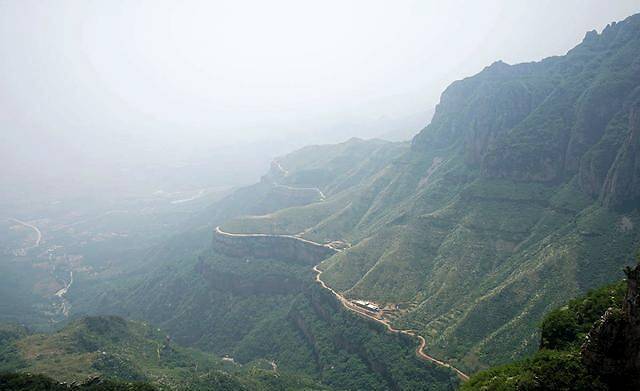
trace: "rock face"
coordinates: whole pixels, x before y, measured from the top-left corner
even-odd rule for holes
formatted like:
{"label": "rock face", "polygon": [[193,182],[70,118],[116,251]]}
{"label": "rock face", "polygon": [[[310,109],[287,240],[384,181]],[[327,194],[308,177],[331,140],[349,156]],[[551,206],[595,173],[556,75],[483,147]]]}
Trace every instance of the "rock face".
{"label": "rock face", "polygon": [[477,75],[455,82],[443,93],[431,124],[413,139],[413,150],[427,152],[434,149],[457,148],[463,152],[466,165],[479,168],[484,177],[550,183],[561,183],[576,176],[581,189],[595,199],[604,200],[608,206],[629,209],[631,204],[640,200],[640,159],[638,155],[638,119],[640,104],[640,15],[634,15],[623,22],[611,24],[600,34],[589,32],[583,42],[565,56],[549,58],[540,62],[510,65],[498,61]]}
{"label": "rock face", "polygon": [[[229,195],[212,209],[208,223],[221,224],[231,232],[298,233],[317,240],[344,238],[355,245],[327,261],[323,281],[350,296],[383,302],[408,304],[398,321],[422,333],[439,356],[458,359],[470,369],[507,362],[533,351],[536,345],[536,325],[548,310],[588,290],[618,277],[621,268],[634,262],[628,254],[640,245],[638,122],[640,90],[640,14],[607,28],[602,34],[590,33],[584,42],[564,56],[550,58],[536,63],[513,65],[498,62],[472,77],[454,83],[445,91],[431,123],[407,147],[353,140],[339,145],[308,147],[278,159],[262,182]],[[203,313],[220,320],[219,302],[229,303],[228,308],[239,308],[237,294],[227,300],[227,291],[256,293],[296,290],[295,284],[277,286],[277,279],[253,279],[251,286],[240,280],[244,275],[233,268],[241,264],[262,271],[283,259],[307,279],[307,268],[332,254],[332,250],[288,236],[264,235],[225,235],[217,232],[212,239],[215,252],[232,255],[214,264],[217,270],[198,269],[207,282],[191,314],[175,316],[164,303],[169,299],[184,307],[194,302],[190,280],[161,271],[163,284],[148,282],[155,295],[140,290],[139,306],[161,323],[166,317],[194,329]],[[198,333],[219,346],[227,330],[212,331],[200,326]],[[314,188],[320,188],[327,199],[301,208],[282,208],[312,200]],[[635,204],[634,212],[616,210]],[[264,218],[237,218],[258,213]],[[220,286],[214,301],[209,294]]]}
{"label": "rock face", "polygon": [[253,295],[283,295],[301,292],[304,287],[309,283],[305,280],[288,274],[275,272],[262,275],[249,277],[245,275],[224,271],[217,270],[215,267],[207,263],[203,256],[195,266],[195,271],[203,278],[210,290],[217,290],[231,293],[239,297],[245,297]]}
{"label": "rock face", "polygon": [[629,119],[629,133],[614,161],[605,181],[603,190],[604,200],[606,204],[620,209],[629,210],[640,205],[640,100],[630,112]]}
{"label": "rock face", "polygon": [[622,310],[610,308],[605,314],[594,326],[589,333],[587,341],[582,348],[582,355],[584,363],[589,367],[590,371],[599,375],[613,389],[640,389],[640,293],[638,289],[640,282],[640,264],[634,268],[627,268],[625,272],[628,280],[628,288]]}
{"label": "rock face", "polygon": [[230,234],[216,228],[213,237],[213,246],[222,253],[231,256],[241,258],[268,259],[277,259],[294,263],[312,265],[316,264],[336,253],[336,250],[330,247],[322,245],[291,236],[258,234],[254,235],[248,234]]}
{"label": "rock face", "polygon": [[[328,284],[355,297],[367,297],[381,302],[419,302],[402,317],[433,339],[431,345],[444,351],[443,356],[461,357],[471,368],[479,363],[504,363],[532,351],[535,344],[535,326],[545,312],[568,299],[613,279],[621,268],[634,262],[629,255],[640,243],[640,223],[637,219],[640,199],[640,13],[608,27],[600,34],[590,32],[582,43],[563,56],[549,58],[539,62],[511,65],[498,61],[476,75],[450,84],[442,96],[431,123],[412,140],[410,153],[385,170],[341,218],[324,219],[340,229],[352,223],[355,232],[340,233],[355,246],[328,262],[325,277]],[[436,158],[440,163],[432,170]]]}

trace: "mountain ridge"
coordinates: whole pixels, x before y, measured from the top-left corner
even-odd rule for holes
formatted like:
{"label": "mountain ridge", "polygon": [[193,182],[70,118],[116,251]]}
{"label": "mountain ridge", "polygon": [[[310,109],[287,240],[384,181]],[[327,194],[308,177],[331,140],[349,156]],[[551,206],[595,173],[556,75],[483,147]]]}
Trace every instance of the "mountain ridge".
{"label": "mountain ridge", "polygon": [[[349,192],[329,194],[324,205],[344,198],[341,208],[314,216],[309,212],[322,209],[322,202],[279,211],[263,217],[240,218],[224,224],[235,232],[266,232],[271,227],[282,227],[278,233],[293,235],[304,229],[303,237],[321,241],[342,240],[354,243],[352,248],[326,262],[327,283],[351,296],[386,302],[418,302],[398,324],[420,329],[433,337],[442,353],[460,357],[473,368],[479,352],[486,357],[497,338],[520,328],[521,348],[498,360],[507,360],[531,350],[536,337],[534,323],[548,309],[571,296],[609,280],[619,268],[632,261],[629,250],[638,242],[638,176],[637,112],[640,80],[640,14],[621,22],[609,25],[601,34],[587,34],[582,43],[565,54],[533,63],[509,65],[498,61],[476,75],[453,83],[443,94],[431,124],[412,139],[411,149],[389,163],[376,174],[352,185]],[[504,311],[501,302],[514,295],[519,298],[511,313],[495,316]],[[604,252],[608,255],[598,260],[604,267],[600,276],[593,275],[591,259]],[[474,298],[469,302],[455,297],[454,291],[468,289]],[[291,226],[292,217],[307,216],[306,225]],[[560,290],[560,276],[571,281],[569,290]],[[465,346],[469,340],[475,340],[475,347]],[[548,292],[543,301],[537,293]]]}
{"label": "mountain ridge", "polygon": [[[633,262],[632,252],[640,242],[640,136],[640,13],[608,27],[600,34],[588,33],[582,43],[565,55],[514,66],[497,61],[478,74],[452,84],[442,95],[431,123],[408,143],[356,140],[334,145],[308,147],[276,159],[260,183],[237,190],[197,218],[200,223],[201,253],[179,241],[171,245],[179,249],[156,261],[156,268],[137,287],[101,296],[107,309],[154,320],[184,338],[184,342],[223,352],[235,352],[246,361],[271,356],[290,363],[293,369],[312,372],[324,379],[331,373],[342,381],[342,375],[333,373],[326,360],[342,347],[345,341],[311,325],[331,324],[330,306],[308,284],[313,283],[306,267],[274,258],[258,262],[257,257],[225,253],[211,237],[215,225],[230,233],[296,236],[323,244],[339,241],[350,245],[321,264],[325,283],[349,299],[364,299],[400,309],[389,318],[394,328],[411,329],[424,336],[430,352],[467,372],[514,360],[535,352],[539,338],[536,326],[545,313],[588,290],[617,279],[618,270]],[[351,358],[370,369],[382,365],[354,347]],[[385,370],[377,374],[391,385],[406,378],[386,378]],[[302,367],[294,357],[304,357],[311,365]],[[264,296],[251,296],[257,288]],[[232,327],[242,318],[242,327]]]}

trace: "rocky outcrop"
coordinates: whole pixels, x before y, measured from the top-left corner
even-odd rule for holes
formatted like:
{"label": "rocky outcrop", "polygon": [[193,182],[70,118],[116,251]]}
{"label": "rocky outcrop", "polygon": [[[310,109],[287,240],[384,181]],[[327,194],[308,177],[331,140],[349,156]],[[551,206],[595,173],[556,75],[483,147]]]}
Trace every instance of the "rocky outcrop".
{"label": "rocky outcrop", "polygon": [[640,264],[634,268],[626,268],[627,281],[628,287],[622,309],[610,308],[594,326],[588,335],[587,341],[582,348],[582,359],[591,372],[597,374],[609,385],[611,390],[624,389],[640,389],[640,293],[638,289],[640,282]]}
{"label": "rocky outcrop", "polygon": [[604,184],[603,193],[604,202],[609,206],[620,209],[625,210],[636,208],[640,203],[640,99],[637,104],[631,111],[629,117],[628,134],[609,171]]}
{"label": "rocky outcrop", "polygon": [[[607,174],[618,166],[623,167],[624,175],[639,175],[628,168],[637,162],[632,156],[633,145],[623,142],[631,131],[618,122],[626,115],[640,88],[640,46],[640,15],[635,15],[622,22],[609,25],[601,34],[589,32],[583,42],[565,56],[549,58],[539,62],[514,65],[497,62],[476,75],[453,83],[442,95],[431,124],[414,138],[412,147],[416,152],[424,153],[455,148],[463,151],[467,166],[480,168],[483,176],[521,181],[556,183],[566,181],[576,175],[583,191],[596,199],[601,196]],[[618,192],[622,200],[612,199],[611,204],[618,205],[639,200]]]}
{"label": "rocky outcrop", "polygon": [[224,254],[235,257],[241,258],[264,259],[277,259],[293,263],[309,265],[314,265],[331,256],[338,251],[330,247],[293,236],[283,235],[255,234],[235,234],[225,232],[218,227],[215,231],[213,237],[213,247]]}
{"label": "rocky outcrop", "polygon": [[489,147],[502,137],[509,130],[526,118],[530,113],[553,89],[551,84],[536,91],[530,83],[534,74],[540,71],[530,64],[509,65],[499,61],[484,69],[479,75],[455,82],[444,91],[431,124],[416,136],[413,141],[413,149],[434,148],[447,148],[462,141],[465,153],[465,161],[471,165],[480,165]]}

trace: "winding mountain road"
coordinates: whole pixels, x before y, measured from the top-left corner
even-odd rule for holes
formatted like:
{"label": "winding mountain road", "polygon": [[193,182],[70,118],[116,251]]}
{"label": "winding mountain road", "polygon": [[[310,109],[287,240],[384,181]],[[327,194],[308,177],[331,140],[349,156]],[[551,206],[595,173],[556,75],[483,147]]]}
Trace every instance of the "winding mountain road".
{"label": "winding mountain road", "polygon": [[64,316],[68,318],[70,313],[71,305],[65,296],[72,285],[74,281],[73,278],[73,271],[70,271],[70,279],[68,283],[62,288],[55,293],[55,296],[62,300],[61,310]]}
{"label": "winding mountain road", "polygon": [[261,237],[284,238],[294,239],[296,240],[310,245],[330,248],[338,252],[342,251],[333,247],[305,239],[295,235],[277,234],[248,233],[230,233],[222,230],[220,226],[217,226],[215,230],[217,234],[230,237]]}
{"label": "winding mountain road", "polygon": [[[293,190],[311,190],[317,192],[321,200],[324,200],[326,197],[324,193],[317,187],[294,187],[286,185],[280,184],[275,184],[276,186]],[[289,171],[284,168],[277,160],[272,160],[272,166],[275,166],[279,170],[281,174],[285,177],[289,175]]]}
{"label": "winding mountain road", "polygon": [[[323,288],[331,292],[342,305],[345,308],[361,316],[384,325],[389,332],[394,333],[403,334],[417,338],[420,341],[415,353],[418,357],[442,367],[447,368],[455,372],[460,379],[464,381],[468,380],[469,376],[457,368],[446,362],[437,359],[425,352],[426,342],[424,337],[418,334],[413,330],[402,330],[394,328],[387,320],[378,318],[365,310],[357,306],[343,296],[325,283],[321,278],[323,271],[319,269],[319,263],[311,268],[315,274],[315,281]],[[281,235],[254,233],[249,234],[245,233],[237,234],[231,233],[224,231],[217,225],[215,233],[230,237],[268,237],[291,238],[311,245],[328,247],[340,253],[343,250],[334,248],[328,245],[301,238],[293,235]]]}
{"label": "winding mountain road", "polygon": [[314,265],[313,270],[316,274],[315,280],[324,288],[330,291],[341,303],[347,309],[369,319],[384,325],[389,332],[403,334],[415,337],[419,340],[420,344],[416,350],[416,355],[422,359],[433,363],[439,366],[450,369],[456,373],[461,380],[465,381],[470,377],[457,368],[448,363],[437,359],[426,353],[425,349],[426,345],[426,339],[412,330],[403,330],[394,328],[387,320],[378,318],[367,311],[357,306],[330,287],[320,278],[322,271],[317,267],[320,265]]}
{"label": "winding mountain road", "polygon": [[9,220],[24,226],[32,229],[36,232],[37,236],[37,238],[35,244],[28,248],[34,248],[39,246],[41,242],[42,238],[42,234],[38,227],[28,223],[15,218],[10,218]]}
{"label": "winding mountain road", "polygon": [[274,186],[281,188],[295,191],[308,190],[316,192],[321,200],[323,200],[327,197],[325,195],[319,188],[315,187],[294,187],[286,185],[277,184]]}
{"label": "winding mountain road", "polygon": [[282,174],[283,176],[287,176],[289,173],[277,160],[273,160],[272,164],[274,164]]}
{"label": "winding mountain road", "polygon": [[62,288],[55,293],[55,296],[62,298],[68,291],[71,286],[72,286],[73,282],[73,271],[70,271],[70,279],[68,283]]}
{"label": "winding mountain road", "polygon": [[[424,337],[418,334],[413,330],[403,330],[394,328],[388,320],[377,317],[362,308],[357,306],[325,283],[321,278],[323,271],[318,268],[320,264],[316,264],[312,269],[315,274],[315,281],[323,288],[331,292],[342,305],[346,309],[355,313],[360,316],[384,325],[387,330],[392,333],[402,334],[417,338],[419,341],[419,345],[416,349],[415,353],[419,358],[437,365],[454,371],[459,378],[464,381],[468,380],[469,376],[457,368],[446,362],[437,359],[428,354],[425,350],[426,346],[426,341]],[[220,226],[216,226],[216,233],[224,236],[235,237],[267,237],[290,238],[315,246],[321,246],[330,248],[336,252],[341,252],[342,249],[333,247],[331,244],[323,244],[300,237],[311,229],[310,227],[296,235],[263,234],[257,233],[240,233],[236,234],[223,231]],[[272,162],[285,177],[289,173],[276,159]],[[428,173],[428,177],[436,169],[442,160],[438,158],[434,160],[432,167]],[[302,188],[307,190],[312,189],[317,190],[322,201],[326,198],[324,193],[318,188]],[[300,189],[282,185],[277,185],[295,189]]]}

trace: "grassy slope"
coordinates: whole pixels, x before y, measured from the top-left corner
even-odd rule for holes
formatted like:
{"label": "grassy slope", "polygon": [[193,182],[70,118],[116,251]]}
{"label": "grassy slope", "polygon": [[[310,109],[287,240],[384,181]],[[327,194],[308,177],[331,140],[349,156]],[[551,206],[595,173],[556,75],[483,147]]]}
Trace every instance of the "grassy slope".
{"label": "grassy slope", "polygon": [[148,318],[170,331],[176,341],[211,351],[219,355],[229,354],[239,362],[250,365],[266,360],[276,362],[280,371],[307,375],[337,389],[387,389],[399,384],[411,384],[411,389],[434,389],[449,390],[455,387],[457,379],[448,371],[417,360],[414,352],[417,342],[413,340],[401,340],[341,309],[334,298],[313,283],[311,270],[304,266],[288,264],[276,259],[240,259],[224,256],[211,249],[198,257],[181,260],[169,270],[161,270],[136,290],[122,296],[112,297],[113,307],[102,308],[107,311],[117,311],[124,303],[128,311],[123,315]]}
{"label": "grassy slope", "polygon": [[549,312],[541,324],[540,350],[530,358],[491,368],[475,374],[460,390],[507,390],[608,390],[607,386],[596,376],[588,371],[582,363],[580,356],[580,347],[585,342],[587,334],[597,320],[601,318],[608,308],[621,308],[627,284],[620,282],[604,286],[589,292],[585,295]]}
{"label": "grassy slope", "polygon": [[[343,239],[355,246],[323,263],[325,280],[353,297],[372,299],[385,303],[403,303],[406,310],[395,321],[399,326],[415,328],[426,337],[429,349],[437,357],[453,359],[455,365],[471,370],[511,360],[536,350],[537,325],[545,312],[597,285],[613,280],[623,265],[631,263],[630,251],[640,243],[640,214],[635,203],[613,203],[622,196],[604,186],[608,173],[617,170],[616,162],[633,127],[631,110],[638,105],[637,55],[640,51],[638,18],[587,41],[565,56],[513,67],[498,62],[476,76],[455,83],[444,92],[433,122],[415,138],[410,149],[404,144],[354,140],[334,146],[314,146],[278,159],[285,172],[274,167],[260,184],[239,191],[212,207],[204,218],[233,232],[305,233],[304,237],[319,241]],[[209,265],[203,269],[193,249],[181,249],[176,242],[170,255],[157,255],[166,262],[131,291],[114,290],[103,297],[106,308],[117,309],[124,305],[127,314],[157,320],[179,339],[217,351],[241,356],[246,362],[259,358],[276,358],[281,366],[323,378],[330,371],[311,356],[342,348],[335,340],[323,351],[291,318],[304,286],[310,282],[310,273],[269,260],[264,264],[207,253],[202,262]],[[319,189],[327,196],[324,200],[280,197],[271,191],[276,184]],[[353,364],[342,368],[341,375],[366,366],[367,359],[351,353],[344,358]],[[637,172],[632,170],[618,180],[622,185],[635,183]],[[315,307],[311,317],[322,317]]]}
{"label": "grassy slope", "polygon": [[[148,265],[157,265],[149,273],[92,288],[90,281],[78,280],[74,301],[75,311],[93,313],[115,313],[131,318],[148,320],[168,331],[176,341],[222,355],[227,354],[247,365],[274,360],[280,371],[302,373],[339,389],[388,389],[400,384],[410,384],[413,389],[453,389],[458,381],[449,371],[423,363],[415,357],[414,350],[417,342],[412,340],[401,342],[379,329],[366,327],[367,322],[346,313],[337,306],[334,298],[318,295],[310,268],[291,264],[276,259],[243,259],[227,256],[211,248],[204,250],[211,231],[206,229],[183,234],[149,254]],[[375,140],[367,141],[353,139],[339,145],[307,148],[299,157],[289,156],[277,160],[289,171],[285,175],[275,166],[259,184],[239,190],[210,209],[209,215],[214,223],[230,216],[255,213],[256,202],[271,215],[279,215],[278,206],[281,201],[293,206],[281,211],[292,216],[294,224],[307,227],[305,219],[318,220],[346,207],[342,200],[351,201],[350,196],[358,191],[350,185],[358,182],[349,178],[358,177],[365,181],[408,149],[406,145]],[[331,200],[317,202],[311,198],[306,206],[298,206],[297,200],[282,198],[270,203],[270,189],[281,185],[296,187],[310,186],[308,179],[326,177],[326,182],[316,184]],[[347,346],[341,336],[347,332],[361,342]],[[243,231],[232,219],[222,226],[231,231]],[[323,174],[318,173],[318,166],[326,167]],[[321,311],[319,301],[327,308]]]}
{"label": "grassy slope", "polygon": [[[314,227],[305,236],[316,240],[347,239],[356,242],[349,251],[337,255],[323,264],[328,282],[351,296],[390,302],[407,303],[412,309],[397,322],[402,325],[416,328],[432,338],[431,345],[437,354],[464,358],[464,364],[472,368],[485,362],[506,361],[533,350],[537,337],[535,326],[545,311],[591,287],[608,281],[629,259],[623,255],[638,242],[638,230],[626,230],[622,224],[623,218],[638,227],[638,213],[620,213],[601,207],[578,189],[574,181],[556,185],[498,179],[474,178],[473,172],[454,158],[443,162],[426,182],[414,172],[428,172],[434,158],[409,154],[373,177],[327,199],[322,203],[282,210],[263,217],[268,224],[252,224],[261,218],[243,219],[242,232],[272,232],[267,228],[286,225],[297,218],[302,222],[286,233],[301,232],[305,224]],[[350,201],[347,207],[327,217],[313,218],[315,214],[303,212],[346,199]],[[235,220],[225,227],[237,228]]]}
{"label": "grassy slope", "polygon": [[[392,303],[403,302],[410,308],[397,322],[425,333],[435,354],[451,357],[467,368],[480,368],[489,363],[506,362],[535,350],[537,337],[536,324],[546,311],[591,288],[612,280],[623,265],[631,263],[630,251],[640,242],[640,213],[633,203],[617,208],[606,200],[614,196],[600,192],[608,169],[632,128],[628,112],[637,104],[634,90],[640,82],[633,59],[640,51],[638,16],[585,42],[565,56],[511,67],[497,62],[477,76],[455,83],[444,93],[432,124],[417,136],[410,151],[398,156],[370,176],[353,177],[348,169],[341,172],[324,160],[300,176],[290,169],[289,178],[304,177],[305,186],[324,186],[330,190],[322,208],[317,204],[277,211],[267,216],[233,220],[229,225],[245,232],[273,232],[275,226],[280,232],[295,233],[311,227],[304,236],[315,240],[344,239],[353,243],[355,247],[324,262],[326,281],[351,296]],[[334,159],[344,149],[325,147],[323,151]],[[304,162],[304,150],[290,160]],[[323,175],[323,165],[331,166],[332,175]]]}
{"label": "grassy slope", "polygon": [[145,382],[161,389],[181,389],[188,385],[192,389],[244,389],[251,390],[272,389],[270,386],[297,389],[321,389],[324,388],[307,379],[284,374],[281,379],[270,370],[262,370],[255,367],[248,371],[232,364],[226,364],[215,356],[193,349],[184,348],[173,342],[166,342],[164,334],[144,323],[126,321],[122,318],[102,316],[77,319],[59,331],[52,334],[15,334],[3,340],[2,369],[15,371],[44,374],[58,381],[80,382],[92,376],[102,376],[116,380]]}

